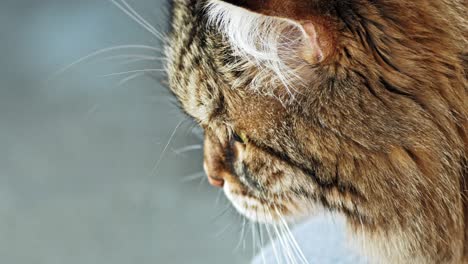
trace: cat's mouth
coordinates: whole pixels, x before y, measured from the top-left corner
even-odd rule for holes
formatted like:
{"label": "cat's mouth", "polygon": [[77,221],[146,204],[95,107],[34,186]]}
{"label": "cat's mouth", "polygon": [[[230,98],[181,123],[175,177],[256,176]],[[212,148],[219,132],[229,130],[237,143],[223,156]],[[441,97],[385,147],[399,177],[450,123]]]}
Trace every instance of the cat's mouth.
{"label": "cat's mouth", "polygon": [[251,194],[247,191],[243,190],[234,184],[227,182],[224,185],[223,189],[227,198],[229,199],[237,211],[249,219],[253,221],[264,223],[273,223],[281,221],[285,216],[286,212],[284,211],[283,207],[275,204],[271,201],[257,197]]}
{"label": "cat's mouth", "polygon": [[222,187],[226,195],[238,212],[242,214],[251,220],[264,223],[276,223],[297,220],[311,213],[313,203],[304,190],[314,190],[309,177],[298,168],[266,151],[249,141],[247,137],[241,133],[226,141],[220,141],[218,137],[212,135],[210,131],[206,131],[204,146],[204,167],[209,181],[213,186]]}
{"label": "cat's mouth", "polygon": [[270,197],[259,197],[248,191],[243,187],[235,183],[225,182],[223,189],[226,196],[231,202],[238,212],[251,220],[256,222],[273,224],[276,223],[297,221],[309,215],[311,211],[315,211],[314,204],[307,200],[294,195],[289,195],[288,193],[280,194]]}
{"label": "cat's mouth", "polygon": [[[290,221],[298,219],[305,214],[303,210],[308,207],[303,205],[304,200],[298,199],[296,194],[287,192],[287,185],[281,187],[282,183],[277,183],[276,193],[271,193],[271,190],[266,190],[260,182],[247,170],[245,165],[241,164],[242,172],[236,175],[226,173],[220,178],[208,175],[208,180],[211,185],[222,188],[226,196],[239,213],[251,220],[262,223],[278,223],[284,221]],[[204,166],[207,171],[207,166],[205,162]]]}
{"label": "cat's mouth", "polygon": [[[291,222],[299,220],[310,214],[311,211],[316,211],[312,207],[316,205],[304,197],[289,189],[289,186],[285,185],[277,189],[277,192],[273,192],[263,189],[261,185],[247,175],[242,175],[226,180],[223,185],[223,189],[226,196],[239,213],[243,215],[250,220],[262,223],[270,223]],[[285,183],[278,183],[279,186]]]}

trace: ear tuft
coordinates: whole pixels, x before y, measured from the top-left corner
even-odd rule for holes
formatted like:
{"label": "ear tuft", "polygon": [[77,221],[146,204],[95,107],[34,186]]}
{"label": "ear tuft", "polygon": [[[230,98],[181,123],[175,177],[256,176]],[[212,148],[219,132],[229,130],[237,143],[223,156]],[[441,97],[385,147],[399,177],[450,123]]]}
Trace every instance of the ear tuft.
{"label": "ear tuft", "polygon": [[[333,52],[334,40],[330,21],[324,16],[319,14],[322,10],[327,8],[327,3],[318,5],[318,1],[294,0],[224,0],[221,1],[249,11],[254,13],[272,18],[287,20],[291,24],[296,25],[302,32],[307,40],[304,46],[304,59],[313,64],[319,63],[329,57]],[[212,0],[213,3],[219,3],[220,1],[216,0]]]}
{"label": "ear tuft", "polygon": [[[257,1],[229,0],[225,1],[211,0],[207,6],[210,22],[216,24],[218,29],[227,37],[233,50],[237,56],[257,66],[258,70],[257,76],[250,83],[256,89],[264,89],[267,82],[274,88],[281,84],[291,93],[299,87],[307,85],[310,74],[305,72],[308,66],[320,63],[327,58],[329,49],[323,49],[328,42],[323,39],[325,27],[311,19],[298,20],[282,15],[270,8],[264,9],[260,3],[270,4],[270,0]],[[287,7],[292,10],[291,6]]]}
{"label": "ear tuft", "polygon": [[[285,87],[288,93],[292,95],[296,89],[306,84],[297,69],[302,69],[310,63],[301,57],[304,53],[301,47],[304,46],[305,40],[303,31],[298,23],[284,19],[262,15],[219,1],[212,1],[208,6],[208,11],[210,22],[216,24],[218,29],[225,35],[230,44],[231,49],[239,60],[235,64],[230,66],[242,70],[248,69],[251,65],[255,65],[255,76],[245,76],[252,80],[247,80],[253,90],[269,90],[269,88],[275,89],[280,86]],[[240,79],[238,86],[242,86],[246,80]]]}

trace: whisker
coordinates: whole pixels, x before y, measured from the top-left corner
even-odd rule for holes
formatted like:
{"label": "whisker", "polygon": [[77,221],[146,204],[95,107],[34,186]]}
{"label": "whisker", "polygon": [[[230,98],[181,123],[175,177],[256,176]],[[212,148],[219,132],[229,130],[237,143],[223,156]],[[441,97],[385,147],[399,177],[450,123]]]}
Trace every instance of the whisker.
{"label": "whisker", "polygon": [[[291,248],[291,246],[288,240],[285,240],[284,235],[285,232],[282,230],[278,230],[278,226],[276,224],[272,224],[273,228],[277,235],[277,237],[281,245],[283,246],[284,250],[281,255],[282,259],[284,259],[289,262],[293,263],[297,263],[295,256],[294,258],[294,253]],[[270,201],[269,206],[273,206],[275,210],[276,214],[280,215],[280,214],[276,206],[271,202]],[[273,218],[273,215],[269,207],[266,207],[271,218]],[[266,197],[263,198],[266,199]]]}
{"label": "whisker", "polygon": [[164,57],[150,56],[142,54],[120,54],[122,55],[118,55],[108,56],[100,60],[104,61],[120,59],[138,59],[151,61],[152,60],[157,61],[161,61],[166,60],[168,59]]}
{"label": "whisker", "polygon": [[161,52],[161,49],[154,47],[146,45],[131,44],[129,45],[124,45],[114,46],[106,48],[101,49],[93,52],[71,63],[60,69],[51,75],[47,80],[51,80],[64,73],[73,67],[81,63],[100,55],[108,52],[126,49],[137,49],[150,50],[154,51]]}
{"label": "whisker", "polygon": [[[166,82],[165,84],[164,81],[165,80],[161,79],[161,76],[159,76],[153,73],[147,73],[147,76],[158,83],[159,83],[164,86],[167,86]],[[173,98],[172,96],[171,98]]]}
{"label": "whisker", "polygon": [[275,258],[277,262],[277,264],[279,264],[281,263],[280,260],[277,249],[276,248],[276,244],[269,228],[267,223],[267,225],[265,225],[265,229],[268,235],[271,242],[272,247]]}
{"label": "whisker", "polygon": [[200,127],[196,126],[195,126],[191,129],[191,133],[197,137],[198,139],[203,141],[204,139],[204,135],[203,131]]}
{"label": "whisker", "polygon": [[158,35],[153,31],[150,25],[145,24],[145,22],[141,20],[130,10],[129,10],[126,8],[120,3],[114,0],[110,0],[111,4],[112,3],[117,7],[123,12],[127,15],[139,25],[141,26],[159,39]]}
{"label": "whisker", "polygon": [[247,226],[245,229],[245,232],[244,237],[242,241],[242,250],[245,251],[246,249],[246,244],[248,232],[249,231],[248,227],[248,218],[247,220],[244,216],[245,221],[244,219],[245,223],[244,226]]}
{"label": "whisker", "polygon": [[212,217],[211,221],[213,222],[220,218],[220,217],[224,215],[232,209],[232,208],[230,204],[226,204],[228,205],[219,213],[213,217]]}
{"label": "whisker", "polygon": [[252,238],[252,255],[253,253],[252,260],[255,256],[256,246],[257,241],[256,240],[256,233],[255,226],[253,221],[250,221],[250,227]]}
{"label": "whisker", "polygon": [[[364,234],[364,230],[365,230],[362,218],[360,214],[358,214],[358,218],[360,223],[360,226],[362,234]],[[360,239],[362,244],[363,252],[368,252],[367,249],[366,240],[364,239]]]}
{"label": "whisker", "polygon": [[137,23],[153,35],[158,39],[162,41],[164,41],[164,37],[150,24],[137,13],[128,3],[123,0],[121,0],[121,4],[115,0],[110,0],[113,4],[126,14]]}
{"label": "whisker", "polygon": [[295,246],[291,239],[289,231],[281,224],[280,223],[279,227],[282,234],[284,238],[288,248],[288,252],[292,253],[293,259],[294,259],[293,262],[296,263],[297,263],[296,256],[299,256],[299,259],[302,263],[303,261],[298,253],[298,249]]}
{"label": "whisker", "polygon": [[185,131],[185,136],[189,136],[192,132],[193,134],[193,130],[197,127],[199,127],[199,124],[192,120],[187,128],[186,133]]}
{"label": "whisker", "polygon": [[134,74],[129,76],[121,80],[118,84],[118,86],[121,86],[128,82],[137,78],[145,75],[145,73],[136,73]]}
{"label": "whisker", "polygon": [[177,124],[169,138],[164,148],[163,149],[161,154],[154,167],[153,168],[150,173],[151,177],[155,173],[161,162],[168,148],[175,136],[177,131],[184,122],[185,120],[186,122],[186,118],[184,118]]}
{"label": "whisker", "polygon": [[264,245],[263,232],[262,226],[258,223],[256,223],[258,235],[260,241],[259,247],[260,253],[262,260],[263,264],[266,264],[266,261],[263,249]]}
{"label": "whisker", "polygon": [[221,196],[222,198],[223,189],[219,189],[218,192],[217,196],[215,200],[215,206],[218,206]]}
{"label": "whisker", "polygon": [[241,216],[243,221],[242,226],[239,242],[238,243],[234,250],[234,251],[238,251],[242,243],[245,239],[244,238],[245,233],[246,219],[245,217]]}
{"label": "whisker", "polygon": [[84,116],[84,120],[89,120],[93,114],[95,114],[97,112],[101,105],[97,103],[94,104],[94,105],[90,107]]}
{"label": "whisker", "polygon": [[128,58],[127,60],[123,60],[119,62],[115,63],[115,65],[121,65],[123,66],[128,65],[133,63],[144,62],[153,62],[160,61],[163,59],[159,59],[155,57],[153,58],[155,59],[143,58]]}
{"label": "whisker", "polygon": [[281,213],[275,208],[277,212],[280,222],[285,230],[286,236],[287,234],[288,239],[293,246],[293,250],[299,255],[300,260],[304,263],[309,264],[308,260],[307,260],[302,251],[300,247],[290,229],[288,224],[285,220]]}
{"label": "whisker", "polygon": [[203,185],[203,184],[207,179],[207,177],[201,177],[200,180],[198,187],[198,190],[200,190]]}
{"label": "whisker", "polygon": [[121,1],[128,9],[130,11],[136,16],[140,19],[140,21],[144,23],[154,31],[154,32],[161,41],[165,41],[167,36],[159,31],[145,19],[137,12],[130,6],[126,0],[121,0]]}
{"label": "whisker", "polygon": [[196,144],[187,146],[177,149],[173,150],[175,153],[179,155],[184,153],[192,151],[199,150],[203,148],[201,144]]}
{"label": "whisker", "polygon": [[[283,235],[278,229],[276,224],[272,224],[273,229],[275,232],[277,236],[276,236],[279,241],[280,244],[283,248],[282,254],[281,256],[287,260],[294,264],[296,263],[295,258],[291,255],[291,251],[289,245],[284,239]],[[268,210],[270,215],[272,215],[271,211],[270,210],[268,206],[267,208]],[[275,211],[278,211],[276,207],[272,204],[274,207]]]}
{"label": "whisker", "polygon": [[162,72],[165,70],[163,69],[143,69],[141,70],[136,70],[128,71],[113,73],[109,74],[101,75],[101,77],[109,77],[123,75],[134,73],[139,73],[156,72]]}
{"label": "whisker", "polygon": [[186,176],[184,176],[181,181],[183,183],[190,182],[196,180],[205,176],[204,173],[205,172],[199,172]]}
{"label": "whisker", "polygon": [[228,228],[232,226],[232,224],[229,224],[227,225],[221,230],[217,233],[216,232],[215,237],[218,237],[222,235]]}
{"label": "whisker", "polygon": [[146,61],[147,62],[151,61],[151,60],[136,58],[132,59],[128,58],[130,59],[125,60],[115,63],[115,65],[122,66],[128,65],[134,63],[142,62]]}
{"label": "whisker", "polygon": [[[271,202],[269,202],[267,206],[263,206],[263,207],[270,216],[272,219],[272,213],[269,207],[268,206],[273,206],[274,210],[275,210],[276,214],[280,220],[280,225],[279,227],[281,232],[277,232],[278,235],[281,236],[282,233],[283,235],[284,236],[279,238],[281,244],[281,239],[285,236],[287,240],[286,239],[287,245],[286,250],[288,250],[286,253],[288,254],[293,253],[293,256],[297,255],[302,264],[303,263],[309,264],[308,260],[307,260],[302,251],[291,231],[288,225],[288,224],[281,213],[278,209],[276,205]],[[267,197],[262,195],[262,198],[266,201],[268,201]],[[293,260],[294,263],[298,263],[297,262],[294,257]]]}

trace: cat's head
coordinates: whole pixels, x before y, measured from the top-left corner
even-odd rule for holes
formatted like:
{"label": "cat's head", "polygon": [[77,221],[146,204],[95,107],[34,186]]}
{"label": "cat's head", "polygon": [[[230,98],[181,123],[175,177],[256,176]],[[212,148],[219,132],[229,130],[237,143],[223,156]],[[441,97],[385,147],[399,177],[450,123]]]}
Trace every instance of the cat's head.
{"label": "cat's head", "polygon": [[325,59],[313,35],[309,40],[299,23],[261,15],[218,1],[175,1],[173,28],[173,38],[168,49],[170,83],[184,110],[198,121],[205,131],[204,156],[204,168],[212,184],[224,188],[225,193],[239,211],[251,219],[265,222],[280,221],[280,216],[289,219],[308,214],[313,204],[313,191],[316,187],[314,162],[312,158],[304,159],[303,145],[312,140],[302,138],[308,134],[303,109],[293,106],[293,101],[300,100],[299,90],[306,86],[304,75],[309,75],[314,63]]}
{"label": "cat's head", "polygon": [[[402,182],[401,193],[398,181],[385,183],[383,188],[378,181],[390,177],[384,173],[404,168],[395,164],[405,159],[416,160],[419,153],[415,150],[422,146],[440,151],[459,139],[456,130],[444,131],[445,135],[434,125],[433,119],[441,117],[441,122],[450,122],[447,118],[460,118],[464,110],[459,97],[434,95],[441,86],[449,86],[450,79],[437,77],[439,73],[453,72],[453,66],[440,64],[434,56],[441,48],[438,40],[445,45],[444,50],[455,50],[459,47],[447,40],[452,39],[455,30],[440,30],[451,27],[442,19],[434,18],[428,30],[422,22],[437,5],[426,8],[404,1],[336,1],[272,0],[252,1],[232,0],[226,1],[174,0],[171,40],[167,48],[169,82],[183,109],[203,127],[205,132],[204,155],[204,166],[211,183],[224,188],[225,193],[239,211],[251,219],[266,222],[296,219],[309,214],[322,206],[339,210],[351,216],[359,216],[361,222],[386,212],[366,211],[368,203],[392,203],[385,192],[396,188],[393,199],[410,192]],[[459,60],[450,54],[442,52],[446,60]],[[433,38],[426,35],[437,29],[440,35]],[[442,106],[449,104],[459,110],[454,112]],[[437,73],[427,72],[430,67],[437,67]]]}

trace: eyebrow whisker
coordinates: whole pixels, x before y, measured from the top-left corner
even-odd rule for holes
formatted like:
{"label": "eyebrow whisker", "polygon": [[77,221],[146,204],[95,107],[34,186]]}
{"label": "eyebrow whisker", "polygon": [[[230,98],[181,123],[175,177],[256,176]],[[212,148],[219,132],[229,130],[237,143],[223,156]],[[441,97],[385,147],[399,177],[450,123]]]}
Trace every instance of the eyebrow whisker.
{"label": "eyebrow whisker", "polygon": [[175,153],[179,155],[184,153],[196,150],[199,150],[203,148],[201,144],[193,144],[195,145],[191,145],[180,148],[174,150]]}
{"label": "eyebrow whisker", "polygon": [[125,78],[121,80],[118,84],[118,86],[121,86],[128,82],[137,78],[145,75],[145,73],[143,72],[138,72],[140,73],[136,73]]}
{"label": "eyebrow whisker", "polygon": [[163,72],[166,70],[162,69],[142,69],[140,70],[135,70],[120,72],[113,73],[102,75],[100,76],[105,77],[107,77],[123,75],[135,73],[139,73],[156,72]]}
{"label": "eyebrow whisker", "polygon": [[145,29],[148,31],[158,39],[164,42],[165,41],[165,37],[158,31],[139,14],[124,0],[121,0],[120,3],[115,0],[110,0],[113,4],[126,14],[132,19]]}
{"label": "eyebrow whisker", "polygon": [[159,48],[146,45],[133,44],[129,44],[127,45],[123,45],[113,46],[101,49],[100,49],[82,57],[60,69],[51,75],[48,79],[48,80],[52,80],[57,77],[64,73],[75,66],[86,61],[94,58],[102,54],[108,53],[109,52],[127,49],[134,49],[149,50],[158,52],[162,52],[163,51]]}

